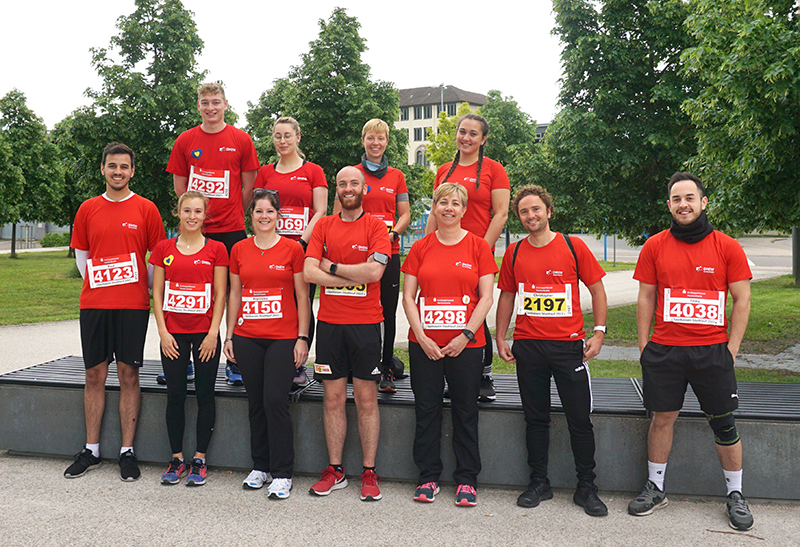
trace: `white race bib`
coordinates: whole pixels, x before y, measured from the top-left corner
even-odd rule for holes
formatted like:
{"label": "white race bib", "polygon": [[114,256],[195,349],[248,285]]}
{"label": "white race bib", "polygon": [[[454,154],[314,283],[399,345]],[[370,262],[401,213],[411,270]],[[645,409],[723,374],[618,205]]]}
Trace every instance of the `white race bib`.
{"label": "white race bib", "polygon": [[277,222],[276,229],[277,233],[281,235],[302,235],[309,221],[309,207],[298,207],[290,206],[288,207],[281,207],[280,212],[280,217]]}
{"label": "white race bib", "polygon": [[572,317],[572,311],[571,284],[561,285],[536,285],[528,283],[518,283],[519,301],[518,314],[536,317]]}
{"label": "white race bib", "polygon": [[282,318],[282,300],[281,289],[243,289],[241,309],[243,319],[269,319]]}
{"label": "white race bib", "polygon": [[188,184],[188,189],[198,191],[210,198],[228,198],[230,186],[230,172],[227,170],[220,170],[200,168],[193,165],[190,168],[190,174]]}
{"label": "white race bib", "polygon": [[670,322],[692,324],[724,326],[725,316],[725,291],[682,289],[677,289],[664,288],[663,321]]}
{"label": "white race bib", "polygon": [[367,284],[361,284],[355,286],[333,287],[325,287],[325,295],[341,296],[362,297],[367,297]]}
{"label": "white race bib", "polygon": [[134,283],[139,281],[136,253],[130,253],[119,255],[92,259],[88,259],[87,264],[87,272],[91,289]]}
{"label": "white race bib", "polygon": [[468,305],[470,300],[469,296],[464,295],[460,297],[427,297],[420,297],[419,301],[420,315],[423,329],[430,330],[462,330],[466,328],[468,318],[467,315]]}
{"label": "white race bib", "polygon": [[210,307],[211,297],[211,283],[189,283],[165,281],[165,293],[164,297],[163,310],[177,313],[200,314],[205,314]]}
{"label": "white race bib", "polygon": [[369,213],[374,217],[382,221],[387,227],[387,232],[391,232],[393,230],[394,226],[393,220],[390,217],[390,215],[383,213]]}

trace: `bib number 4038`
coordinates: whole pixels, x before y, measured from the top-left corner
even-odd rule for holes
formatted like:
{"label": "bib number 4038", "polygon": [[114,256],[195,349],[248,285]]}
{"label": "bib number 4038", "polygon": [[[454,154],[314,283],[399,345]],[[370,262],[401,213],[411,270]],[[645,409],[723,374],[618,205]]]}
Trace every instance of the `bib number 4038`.
{"label": "bib number 4038", "polygon": [[664,288],[664,307],[663,318],[665,322],[723,326],[725,318],[724,314],[725,304],[725,291],[719,291],[677,289]]}

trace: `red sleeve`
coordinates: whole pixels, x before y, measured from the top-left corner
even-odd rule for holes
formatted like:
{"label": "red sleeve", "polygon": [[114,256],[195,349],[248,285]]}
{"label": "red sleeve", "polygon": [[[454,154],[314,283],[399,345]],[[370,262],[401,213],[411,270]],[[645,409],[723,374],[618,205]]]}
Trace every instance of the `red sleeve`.
{"label": "red sleeve", "polygon": [[408,193],[407,185],[402,171],[398,170],[398,180],[397,187],[394,194],[398,195],[404,193]]}
{"label": "red sleeve", "polygon": [[84,202],[79,208],[73,223],[73,230],[70,245],[73,249],[89,251],[88,237],[86,230],[86,222],[85,218],[87,205],[85,204],[88,202]]}
{"label": "red sleeve", "polygon": [[474,235],[476,241],[479,277],[489,274],[495,274],[498,272],[498,268],[489,244],[484,239]]}
{"label": "red sleeve", "polygon": [[589,249],[585,242],[578,238],[571,238],[578,262],[579,274],[579,278],[587,287],[599,281],[605,276],[605,272]]}
{"label": "red sleeve", "polygon": [[509,246],[505,251],[502,262],[498,282],[498,288],[503,291],[513,293],[517,293],[517,284],[512,266],[513,256],[513,251],[519,243],[519,242]]}
{"label": "red sleeve", "polygon": [[298,242],[297,244],[292,246],[292,250],[291,261],[294,274],[303,272],[305,255],[301,246]]}
{"label": "red sleeve", "polygon": [[148,229],[148,250],[153,250],[160,241],[166,239],[166,235],[163,224],[162,219],[158,210],[154,203],[147,201]]}
{"label": "red sleeve", "polygon": [[326,179],[323,171],[321,167],[316,164],[312,164],[309,170],[309,174],[311,179],[312,192],[314,188],[323,187],[328,188],[328,183]]}
{"label": "red sleeve", "polygon": [[633,276],[634,279],[643,283],[653,285],[658,285],[657,280],[654,262],[654,248],[657,242],[651,238],[647,240],[641,250],[638,258]]}
{"label": "red sleeve", "polygon": [[391,256],[391,245],[385,223],[375,218],[370,216],[369,252],[372,253],[377,252]]}
{"label": "red sleeve", "polygon": [[324,242],[323,240],[324,234],[322,233],[326,231],[329,217],[322,217],[317,223],[314,228],[306,250],[306,257],[312,257],[321,260],[323,256],[323,246]]}
{"label": "red sleeve", "polygon": [[752,274],[746,254],[740,244],[735,239],[731,238],[727,247],[727,283],[729,284],[748,279],[752,279]]}
{"label": "red sleeve", "polygon": [[152,251],[149,257],[148,262],[155,266],[159,266],[163,267],[163,260],[166,243],[169,240],[164,240],[158,243]]}
{"label": "red sleeve", "polygon": [[247,133],[242,132],[242,145],[244,152],[243,151],[240,167],[240,172],[242,173],[259,169],[260,164],[252,138]]}
{"label": "red sleeve", "polygon": [[510,183],[505,168],[498,162],[492,160],[492,183],[491,190],[500,189],[510,189]]}
{"label": "red sleeve", "polygon": [[259,188],[266,188],[267,165],[263,165],[265,166],[260,167],[257,173],[254,185],[254,189]]}
{"label": "red sleeve", "polygon": [[176,140],[172,149],[166,170],[170,173],[179,176],[189,176],[189,168],[187,159],[183,149],[182,140],[183,132]]}
{"label": "red sleeve", "polygon": [[231,251],[230,257],[229,270],[231,274],[239,275],[240,271],[240,256],[242,248],[242,242],[248,240],[244,240],[236,243],[233,247]]}
{"label": "red sleeve", "polygon": [[217,244],[214,246],[215,256],[215,266],[228,267],[230,263],[230,260],[225,245],[218,241],[214,240],[209,240],[209,242],[215,241],[213,242]]}
{"label": "red sleeve", "polygon": [[451,166],[453,162],[448,162],[440,167],[437,171],[435,178],[435,181],[433,187],[434,190],[444,181],[442,180]]}
{"label": "red sleeve", "polygon": [[425,240],[419,240],[413,244],[401,268],[401,272],[417,277],[420,263],[420,258],[421,242]]}

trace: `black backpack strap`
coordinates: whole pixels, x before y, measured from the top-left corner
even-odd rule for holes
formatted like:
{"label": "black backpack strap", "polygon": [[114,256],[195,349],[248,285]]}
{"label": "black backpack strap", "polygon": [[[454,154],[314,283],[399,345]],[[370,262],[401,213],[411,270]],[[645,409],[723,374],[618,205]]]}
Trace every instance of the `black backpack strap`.
{"label": "black backpack strap", "polygon": [[580,281],[579,272],[578,261],[573,245],[571,241],[570,236],[564,233],[562,235],[573,256],[575,263],[577,280]]}
{"label": "black backpack strap", "polygon": [[512,256],[512,273],[513,273],[516,260],[518,251],[519,251],[520,244],[522,240],[519,240],[521,241],[516,242],[514,248]]}

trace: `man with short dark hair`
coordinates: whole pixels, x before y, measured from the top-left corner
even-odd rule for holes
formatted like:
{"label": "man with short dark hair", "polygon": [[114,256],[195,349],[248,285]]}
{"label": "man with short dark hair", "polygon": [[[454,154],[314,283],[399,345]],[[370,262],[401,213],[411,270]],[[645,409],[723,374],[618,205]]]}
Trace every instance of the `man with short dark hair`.
{"label": "man with short dark hair", "polygon": [[[673,437],[673,427],[682,407],[686,386],[690,384],[713,431],[718,455],[726,479],[729,525],[736,530],[749,530],[753,525],[753,518],[742,492],[742,448],[732,412],[738,407],[738,394],[733,365],[748,323],[750,307],[750,280],[752,276],[745,253],[738,242],[713,228],[708,221],[705,211],[708,202],[701,180],[688,172],[676,172],[669,181],[667,204],[673,218],[670,229],[650,237],[642,248],[634,275],[639,282],[637,321],[645,407],[653,413],[648,438],[648,479],[641,494],[628,505],[629,513],[636,516],[648,515],[668,504],[664,486],[664,477]],[[729,326],[725,316],[726,297],[729,291],[733,302]],[[650,339],[650,330],[655,314],[655,325]]]}
{"label": "man with short dark hair", "polygon": [[63,474],[68,478],[75,478],[100,465],[100,435],[105,403],[105,385],[110,361],[115,358],[120,387],[119,409],[122,445],[119,458],[121,480],[130,481],[138,479],[140,474],[133,448],[141,401],[139,370],[143,363],[143,354],[150,307],[146,253],[166,237],[161,217],[154,203],[132,192],[129,183],[135,172],[135,153],[122,143],[111,143],[104,148],[100,170],[106,181],[106,193],[83,202],[76,214],[71,244],[75,251],[78,268],[84,279],[80,301],[80,322],[83,357],[86,370],[84,405],[86,432],[86,448],[76,455],[76,460]]}
{"label": "man with short dark hair", "polygon": [[330,465],[323,471],[321,479],[311,487],[310,493],[321,496],[347,486],[343,464],[343,451],[347,427],[345,407],[348,375],[352,372],[354,400],[356,404],[363,459],[361,500],[374,501],[381,498],[375,466],[380,426],[380,417],[377,401],[377,383],[381,377],[382,333],[383,314],[380,299],[380,281],[389,258],[391,247],[385,224],[363,211],[362,201],[367,189],[363,173],[354,167],[345,167],[336,176],[336,189],[341,209],[340,214],[323,217],[314,228],[307,250],[304,271],[306,281],[321,286],[320,304],[318,316],[315,378],[324,385],[324,403],[323,418]]}
{"label": "man with short dark hair", "polygon": [[[578,481],[573,501],[591,516],[607,516],[607,506],[599,499],[595,483],[595,440],[590,414],[592,410],[591,380],[588,362],[600,352],[606,333],[607,299],[602,279],[605,273],[582,240],[552,231],[548,223],[554,211],[551,195],[543,187],[533,185],[520,188],[511,205],[529,236],[506,249],[497,286],[501,291],[497,306],[496,339],[499,356],[507,362],[515,364],[526,423],[526,440],[531,477],[528,489],[518,497],[517,504],[530,509],[553,497],[547,474],[550,412],[550,377],[554,378],[567,421]],[[579,281],[585,283],[591,294],[595,325],[592,337],[585,341],[580,299]],[[518,294],[518,300],[513,350],[505,339]]]}

